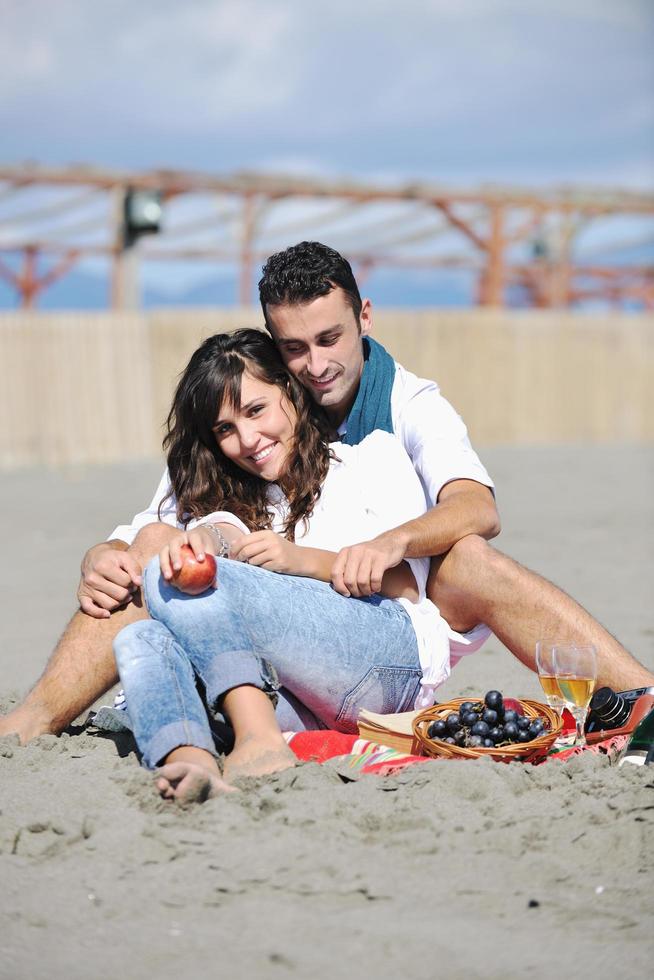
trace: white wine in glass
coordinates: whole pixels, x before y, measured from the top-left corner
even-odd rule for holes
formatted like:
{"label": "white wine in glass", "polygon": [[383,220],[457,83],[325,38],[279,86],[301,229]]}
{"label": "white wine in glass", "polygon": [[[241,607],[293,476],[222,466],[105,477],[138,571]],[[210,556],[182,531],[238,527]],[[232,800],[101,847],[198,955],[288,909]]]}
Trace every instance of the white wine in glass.
{"label": "white wine in glass", "polygon": [[560,691],[555,672],[552,651],[556,645],[556,641],[548,639],[543,639],[536,642],[536,662],[540,683],[546,698],[548,705],[560,715],[565,707],[565,700]]}
{"label": "white wine in glass", "polygon": [[584,709],[588,706],[592,696],[595,679],[586,677],[570,676],[559,675],[556,681],[559,690],[565,702]]}
{"label": "white wine in glass", "polygon": [[573,715],[576,723],[576,733],[574,745],[583,747],[586,743],[584,726],[597,675],[597,661],[595,646],[567,645],[553,645],[552,656],[557,685],[566,705]]}

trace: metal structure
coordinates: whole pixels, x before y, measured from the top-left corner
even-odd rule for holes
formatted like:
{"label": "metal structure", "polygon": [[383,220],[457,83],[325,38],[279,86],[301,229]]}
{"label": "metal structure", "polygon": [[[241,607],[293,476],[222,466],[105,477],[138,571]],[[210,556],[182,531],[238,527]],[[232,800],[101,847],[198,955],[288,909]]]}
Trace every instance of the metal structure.
{"label": "metal structure", "polygon": [[[166,170],[136,173],[107,171],[84,166],[57,168],[29,164],[0,167],[0,274],[15,290],[21,307],[34,307],[41,292],[82,260],[108,260],[111,270],[110,306],[118,309],[135,308],[139,302],[139,264],[143,262],[197,262],[233,269],[240,305],[252,303],[256,268],[272,252],[306,238],[328,241],[350,258],[360,279],[375,267],[466,271],[474,277],[476,302],[485,307],[522,306],[562,308],[595,302],[616,307],[654,309],[654,193],[567,188],[539,191],[488,186],[473,190],[457,190],[423,182],[391,186],[246,173],[225,176]],[[137,191],[154,191],[164,210],[160,232],[146,238],[125,231],[126,200]]]}

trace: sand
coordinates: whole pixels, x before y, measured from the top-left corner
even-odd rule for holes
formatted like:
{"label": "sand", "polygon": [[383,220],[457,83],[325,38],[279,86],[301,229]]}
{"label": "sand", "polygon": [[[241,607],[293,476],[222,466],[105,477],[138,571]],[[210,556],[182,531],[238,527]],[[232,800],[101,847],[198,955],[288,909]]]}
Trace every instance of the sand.
{"label": "sand", "polygon": [[[85,734],[43,737],[25,748],[11,738],[0,741],[0,978],[150,978],[154,977],[325,978],[362,976],[428,978],[646,977],[652,974],[654,775],[649,769],[617,768],[591,755],[563,764],[426,763],[394,778],[367,777],[345,784],[333,767],[310,764],[252,783],[237,794],[185,810],[160,801],[129,747]],[[648,447],[496,449],[483,454],[496,480],[504,527],[500,545],[574,594],[649,666],[654,668],[654,613],[652,605],[654,453]],[[35,677],[72,609],[81,552],[149,498],[160,470],[157,463],[63,473],[29,472],[4,476],[0,492],[3,532],[0,710],[6,710]],[[495,685],[511,696],[540,696],[537,681],[492,638],[483,652],[458,666],[442,695],[478,694]]]}

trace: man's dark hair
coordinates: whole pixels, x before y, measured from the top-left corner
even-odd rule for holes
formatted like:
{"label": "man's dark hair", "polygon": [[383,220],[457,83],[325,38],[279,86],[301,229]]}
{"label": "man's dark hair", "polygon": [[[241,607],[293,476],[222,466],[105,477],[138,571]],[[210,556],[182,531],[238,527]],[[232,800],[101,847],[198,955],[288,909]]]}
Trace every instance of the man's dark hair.
{"label": "man's dark hair", "polygon": [[358,323],[362,307],[361,296],[349,262],[333,249],[320,243],[304,241],[273,255],[266,261],[259,284],[259,294],[264,316],[267,324],[267,306],[301,304],[328,294],[334,287],[340,287],[347,297]]}

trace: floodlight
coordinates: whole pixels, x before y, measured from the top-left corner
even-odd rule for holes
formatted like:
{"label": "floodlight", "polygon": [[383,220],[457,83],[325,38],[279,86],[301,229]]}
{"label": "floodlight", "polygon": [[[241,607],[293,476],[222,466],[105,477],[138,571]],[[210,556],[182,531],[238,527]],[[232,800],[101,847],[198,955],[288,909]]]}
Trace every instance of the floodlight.
{"label": "floodlight", "polygon": [[124,203],[124,225],[123,234],[125,246],[130,247],[141,235],[159,233],[161,226],[163,206],[161,191],[156,190],[150,190],[128,189],[125,194]]}

